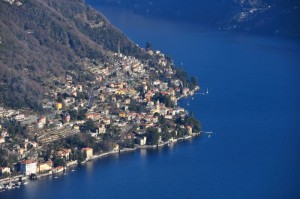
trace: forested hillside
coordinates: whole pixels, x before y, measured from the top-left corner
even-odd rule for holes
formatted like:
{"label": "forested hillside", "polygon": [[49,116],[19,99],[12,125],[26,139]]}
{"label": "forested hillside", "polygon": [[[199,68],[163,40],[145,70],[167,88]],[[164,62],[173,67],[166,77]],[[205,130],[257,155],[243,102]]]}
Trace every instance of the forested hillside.
{"label": "forested hillside", "polygon": [[142,51],[137,46],[127,39],[125,35],[118,30],[109,23],[102,14],[87,6],[83,0],[22,0],[19,2],[12,0],[0,0],[0,104],[16,108],[27,107],[38,109],[45,90],[47,86],[43,84],[52,77],[64,75],[69,70],[73,70],[78,71],[78,75],[83,70],[81,62],[82,58],[95,59],[106,61],[109,52],[117,52],[118,41],[121,43],[121,50],[123,54],[127,54],[142,55]]}

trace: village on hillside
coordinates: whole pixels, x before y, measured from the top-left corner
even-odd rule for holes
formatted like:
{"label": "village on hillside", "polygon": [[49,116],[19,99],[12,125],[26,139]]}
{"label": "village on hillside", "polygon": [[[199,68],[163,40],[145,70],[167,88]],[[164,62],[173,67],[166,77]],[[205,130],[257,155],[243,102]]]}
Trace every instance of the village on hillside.
{"label": "village on hillside", "polygon": [[112,53],[110,60],[104,63],[96,60],[83,59],[82,63],[85,69],[83,77],[88,75],[94,77],[83,81],[79,81],[75,71],[71,71],[62,78],[55,78],[46,83],[50,89],[46,91],[40,114],[28,109],[14,110],[4,107],[0,107],[0,174],[4,185],[14,187],[6,183],[11,179],[17,179],[21,176],[34,177],[62,172],[69,166],[84,162],[106,154],[139,148],[154,147],[175,142],[179,139],[191,137],[200,133],[200,124],[192,115],[176,104],[181,97],[192,95],[199,87],[195,78],[188,79],[186,73],[180,69],[175,68],[173,62],[161,52],[147,49],[147,53],[153,58],[149,61],[139,60],[131,56],[125,56],[120,53]]}

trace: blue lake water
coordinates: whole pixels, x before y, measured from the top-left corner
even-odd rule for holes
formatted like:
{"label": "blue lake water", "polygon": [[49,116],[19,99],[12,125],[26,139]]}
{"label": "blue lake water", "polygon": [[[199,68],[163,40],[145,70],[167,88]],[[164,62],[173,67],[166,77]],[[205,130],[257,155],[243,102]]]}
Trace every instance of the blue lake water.
{"label": "blue lake water", "polygon": [[210,138],[206,135],[168,147],[155,150],[144,150],[116,155],[90,162],[65,176],[57,178],[47,178],[32,182],[17,190],[0,193],[0,198],[24,198],[28,199],[41,198],[45,199],[56,198],[169,198],[219,198],[238,199],[242,198],[287,199],[300,198],[300,135],[299,131],[300,117],[300,41],[294,39],[270,37],[263,37],[238,33],[221,32],[193,24],[186,24],[163,20],[158,18],[154,19],[146,18],[136,15],[127,10],[97,7],[118,27],[123,31],[134,41],[142,47],[149,40],[154,47],[173,57],[177,65],[181,65],[191,75],[197,76],[201,86],[204,90],[209,89],[209,95],[195,95],[194,99],[190,98],[181,101],[181,105],[192,111],[201,121],[204,130],[214,132]]}

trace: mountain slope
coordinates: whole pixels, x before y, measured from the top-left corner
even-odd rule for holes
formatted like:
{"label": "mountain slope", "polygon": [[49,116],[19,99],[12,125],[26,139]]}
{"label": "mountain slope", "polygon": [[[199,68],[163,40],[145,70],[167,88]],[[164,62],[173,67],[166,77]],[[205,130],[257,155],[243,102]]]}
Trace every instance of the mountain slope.
{"label": "mountain slope", "polygon": [[143,56],[142,51],[134,44],[125,37],[125,35],[111,25],[102,14],[85,5],[84,1],[80,0],[24,0],[20,3],[10,0],[10,3],[5,0],[0,0],[0,98],[0,103],[9,106],[18,108],[23,107],[38,108],[46,88],[43,84],[52,77],[64,75],[68,70],[74,70],[79,72],[83,70],[81,62],[82,58],[95,59],[105,61],[108,57],[109,53],[117,51],[118,42],[122,43],[122,53],[127,54],[133,54],[137,56]]}
{"label": "mountain slope", "polygon": [[162,1],[156,0],[149,1],[149,0],[88,0],[87,2],[93,5],[106,5],[130,8],[136,12],[145,15],[160,16],[175,20],[181,20],[215,26],[217,28],[229,30],[234,30],[250,32],[268,34],[293,35],[300,36],[300,21],[298,20],[300,17],[300,1],[296,0],[184,0],[166,0]]}

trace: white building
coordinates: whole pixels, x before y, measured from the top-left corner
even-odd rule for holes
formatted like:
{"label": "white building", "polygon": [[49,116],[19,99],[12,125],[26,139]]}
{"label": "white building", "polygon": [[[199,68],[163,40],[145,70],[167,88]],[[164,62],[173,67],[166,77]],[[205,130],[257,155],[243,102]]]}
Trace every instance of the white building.
{"label": "white building", "polygon": [[10,174],[11,172],[11,171],[9,167],[0,167],[0,173],[1,175],[6,174]]}
{"label": "white building", "polygon": [[5,143],[5,138],[0,136],[0,144]]}
{"label": "white building", "polygon": [[100,124],[98,128],[98,132],[99,134],[103,134],[107,131],[106,130],[105,124]]}
{"label": "white building", "polygon": [[37,173],[37,162],[34,160],[26,160],[21,162],[20,163],[20,169],[21,173],[26,175],[35,174]]}
{"label": "white building", "polygon": [[138,138],[137,140],[137,144],[142,145],[140,146],[146,145],[147,137],[145,136],[141,138]]}

